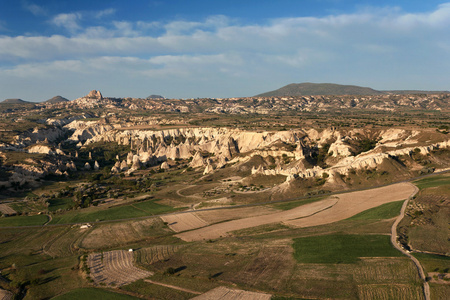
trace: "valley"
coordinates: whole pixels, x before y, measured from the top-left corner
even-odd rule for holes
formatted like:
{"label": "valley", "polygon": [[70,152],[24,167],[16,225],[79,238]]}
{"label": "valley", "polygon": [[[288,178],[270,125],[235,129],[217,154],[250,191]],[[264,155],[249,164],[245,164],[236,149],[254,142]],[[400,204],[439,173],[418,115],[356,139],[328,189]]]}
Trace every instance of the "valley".
{"label": "valley", "polygon": [[[231,294],[259,299],[426,299],[422,288],[429,284],[431,299],[441,299],[450,292],[448,224],[450,192],[449,93],[386,93],[371,95],[260,96],[224,99],[166,99],[162,97],[142,99],[105,97],[98,91],[91,91],[88,95],[71,101],[58,96],[47,102],[25,103],[11,100],[1,104],[0,137],[0,290],[7,299],[69,299],[71,294],[89,298],[98,295],[127,299],[205,299]],[[420,277],[413,262],[390,242],[392,229],[403,204],[407,203],[393,241],[419,261],[425,272],[425,280]]]}

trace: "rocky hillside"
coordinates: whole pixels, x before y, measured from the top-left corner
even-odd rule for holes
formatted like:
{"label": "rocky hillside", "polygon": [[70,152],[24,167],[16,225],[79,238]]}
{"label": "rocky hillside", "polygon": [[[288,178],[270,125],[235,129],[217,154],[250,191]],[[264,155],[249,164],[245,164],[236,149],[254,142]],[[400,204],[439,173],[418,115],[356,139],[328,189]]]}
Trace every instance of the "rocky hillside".
{"label": "rocky hillside", "polygon": [[[167,169],[181,161],[187,162],[190,168],[201,169],[204,175],[212,174],[225,168],[232,167],[242,176],[250,178],[257,176],[284,176],[286,185],[299,184],[307,180],[314,180],[314,184],[325,185],[331,188],[344,188],[362,181],[358,176],[364,176],[368,180],[373,176],[378,183],[428,172],[450,165],[450,141],[446,133],[439,132],[433,129],[341,129],[331,128],[323,130],[317,130],[313,128],[282,131],[256,131],[227,128],[201,127],[186,127],[162,130],[152,130],[118,123],[114,124],[77,118],[59,122],[47,121],[47,127],[18,135],[12,144],[2,145],[1,149],[4,163],[12,162],[11,149],[23,156],[29,154],[46,156],[26,158],[9,166],[7,181],[0,183],[4,187],[36,184],[35,180],[51,174],[63,176],[78,169],[88,170],[102,168],[108,163],[112,174],[124,173],[129,174],[139,169],[157,166],[162,169]],[[77,152],[87,148],[98,149],[105,145],[131,149],[126,156],[92,157],[79,161]]]}
{"label": "rocky hillside", "polygon": [[45,101],[45,103],[53,104],[63,102],[68,102],[69,100],[63,97],[58,95],[59,96],[52,97],[52,98]]}

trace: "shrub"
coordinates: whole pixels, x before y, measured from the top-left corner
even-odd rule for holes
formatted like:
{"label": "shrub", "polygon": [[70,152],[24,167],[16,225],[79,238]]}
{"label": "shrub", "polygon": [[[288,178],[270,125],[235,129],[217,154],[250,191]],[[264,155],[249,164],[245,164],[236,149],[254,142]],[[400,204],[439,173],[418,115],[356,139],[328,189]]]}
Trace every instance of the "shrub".
{"label": "shrub", "polygon": [[165,276],[166,275],[172,275],[176,273],[176,270],[172,267],[170,267],[168,268],[164,271]]}

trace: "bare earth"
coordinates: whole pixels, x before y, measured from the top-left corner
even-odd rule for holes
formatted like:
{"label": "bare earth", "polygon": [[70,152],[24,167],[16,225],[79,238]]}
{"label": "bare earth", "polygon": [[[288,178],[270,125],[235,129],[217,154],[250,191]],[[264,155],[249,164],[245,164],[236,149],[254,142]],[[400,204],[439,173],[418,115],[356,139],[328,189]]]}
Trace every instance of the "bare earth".
{"label": "bare earth", "polygon": [[302,227],[314,226],[331,223],[345,219],[371,208],[376,207],[385,203],[403,200],[409,197],[414,191],[414,186],[409,183],[399,183],[393,185],[362,191],[346,193],[332,196],[323,200],[297,207],[290,210],[259,216],[245,218],[216,224],[187,232],[179,233],[176,236],[185,241],[195,241],[207,239],[213,239],[229,235],[229,232],[242,229],[273,223],[282,222],[291,226]]}
{"label": "bare earth", "polygon": [[186,241],[195,241],[207,239],[212,239],[227,236],[229,232],[241,229],[253,227],[267,224],[280,222],[301,217],[305,217],[331,207],[336,204],[338,198],[329,198],[324,200],[312,203],[289,210],[265,215],[239,219],[217,224],[191,231],[178,234],[176,236]]}
{"label": "bare earth", "polygon": [[286,224],[298,227],[307,227],[328,224],[348,218],[361,212],[381,205],[386,203],[398,201],[407,199],[415,190],[414,186],[409,183],[399,183],[384,187],[361,191],[353,192],[337,195],[339,199],[338,203],[331,209],[326,211],[323,211],[311,217],[302,219],[285,221]]}
{"label": "bare earth", "polygon": [[252,207],[247,207],[227,209],[212,210],[202,211],[196,211],[197,215],[204,220],[209,223],[214,223],[226,221],[243,218],[272,214],[280,211],[266,206],[254,206]]}
{"label": "bare earth", "polygon": [[235,289],[231,289],[226,287],[218,287],[205,293],[199,296],[192,298],[192,300],[237,300],[241,299],[252,300],[267,300],[271,299],[271,295],[269,294],[253,292]]}
{"label": "bare earth", "polygon": [[188,213],[184,213],[162,216],[161,218],[163,221],[168,223],[168,225],[173,231],[178,232],[194,229],[206,226],[209,224],[202,219],[194,212],[190,212]]}
{"label": "bare earth", "polygon": [[103,259],[101,253],[94,253],[89,255],[87,262],[91,273],[90,275],[96,284],[102,284],[119,286],[124,285],[143,278],[153,275],[154,273],[137,268],[133,264],[133,253],[125,250],[116,250],[103,253]]}
{"label": "bare earth", "polygon": [[6,204],[0,204],[0,212],[5,215],[12,215],[18,213],[15,210],[8,205]]}

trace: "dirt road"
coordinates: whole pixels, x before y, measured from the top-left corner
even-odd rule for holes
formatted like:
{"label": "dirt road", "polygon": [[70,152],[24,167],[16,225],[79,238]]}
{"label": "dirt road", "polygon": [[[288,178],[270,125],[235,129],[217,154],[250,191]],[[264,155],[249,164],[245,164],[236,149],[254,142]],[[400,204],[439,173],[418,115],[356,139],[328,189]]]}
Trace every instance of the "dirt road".
{"label": "dirt road", "polygon": [[411,259],[415,265],[418,271],[419,275],[423,282],[423,288],[425,300],[431,300],[430,292],[430,288],[428,283],[426,280],[426,276],[424,271],[419,261],[401,246],[398,241],[397,231],[397,227],[400,222],[404,217],[406,208],[408,204],[409,200],[417,194],[419,190],[417,187],[412,184],[410,184],[414,189],[412,194],[405,201],[402,206],[400,214],[392,226],[391,231],[391,242],[393,246]]}

